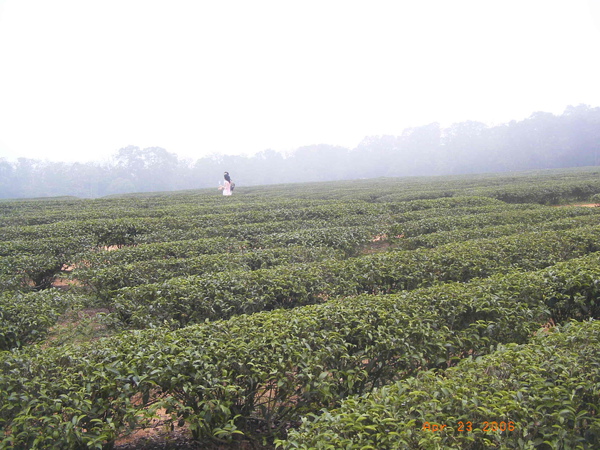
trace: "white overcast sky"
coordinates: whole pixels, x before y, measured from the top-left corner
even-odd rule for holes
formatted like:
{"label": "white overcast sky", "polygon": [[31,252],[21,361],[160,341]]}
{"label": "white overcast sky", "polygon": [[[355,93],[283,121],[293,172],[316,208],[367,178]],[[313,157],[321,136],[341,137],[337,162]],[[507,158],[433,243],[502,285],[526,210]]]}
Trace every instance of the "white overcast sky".
{"label": "white overcast sky", "polygon": [[404,128],[439,122],[444,126],[469,119],[494,124],[523,119],[538,110],[561,114],[568,105],[600,106],[600,0],[93,0],[0,0],[0,156],[13,160],[19,157],[65,161],[103,160],[129,144],[141,147],[159,146],[182,157],[195,159],[211,154],[252,154],[265,149],[288,150],[306,145],[323,143],[353,148],[366,136],[401,133]]}

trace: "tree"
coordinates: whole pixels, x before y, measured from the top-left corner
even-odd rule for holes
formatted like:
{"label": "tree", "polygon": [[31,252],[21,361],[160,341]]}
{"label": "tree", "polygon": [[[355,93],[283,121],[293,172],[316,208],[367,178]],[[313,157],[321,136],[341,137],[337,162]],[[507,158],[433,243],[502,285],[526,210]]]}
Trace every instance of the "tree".
{"label": "tree", "polygon": [[442,134],[443,133],[438,122],[419,127],[406,129],[401,136],[401,142],[399,153],[396,157],[396,164],[399,168],[396,171],[395,175],[429,175],[441,173],[445,170],[446,163],[441,156],[440,149]]}
{"label": "tree", "polygon": [[474,121],[466,121],[458,123],[452,124],[449,128],[445,129],[442,138],[446,163],[443,172],[447,174],[473,173],[481,171],[487,164],[488,157],[483,150],[485,148],[484,141],[487,125],[483,123]]}
{"label": "tree", "polygon": [[164,191],[173,189],[176,183],[178,164],[178,156],[160,147],[152,147],[141,149],[135,146],[129,146],[119,150],[115,156],[114,161],[118,174],[118,178],[122,180],[119,184],[123,185],[125,180],[129,180],[138,191]]}
{"label": "tree", "polygon": [[14,197],[17,191],[15,184],[17,181],[14,177],[14,168],[12,164],[8,162],[5,158],[0,158],[0,198],[9,198]]}

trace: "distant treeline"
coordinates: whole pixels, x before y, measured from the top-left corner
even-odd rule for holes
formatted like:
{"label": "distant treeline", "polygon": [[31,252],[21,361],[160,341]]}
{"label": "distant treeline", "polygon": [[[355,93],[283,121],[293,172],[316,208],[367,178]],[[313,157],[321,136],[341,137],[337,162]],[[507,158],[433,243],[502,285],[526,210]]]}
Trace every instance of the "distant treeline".
{"label": "distant treeline", "polygon": [[15,162],[0,158],[0,198],[23,198],[70,195],[80,197],[97,197],[120,193],[183,190],[217,186],[225,170],[230,172],[238,187],[266,184],[368,178],[501,172],[600,165],[600,107],[570,106],[560,116],[538,111],[526,119],[496,126],[488,126],[480,122],[466,121],[442,129],[438,123],[407,129],[399,136],[368,136],[354,149],[323,144],[301,147],[288,156],[269,149],[252,156],[210,156],[193,161],[182,159],[160,147],[141,148],[130,146],[119,150],[108,163],[69,163],[45,161],[20,158]]}

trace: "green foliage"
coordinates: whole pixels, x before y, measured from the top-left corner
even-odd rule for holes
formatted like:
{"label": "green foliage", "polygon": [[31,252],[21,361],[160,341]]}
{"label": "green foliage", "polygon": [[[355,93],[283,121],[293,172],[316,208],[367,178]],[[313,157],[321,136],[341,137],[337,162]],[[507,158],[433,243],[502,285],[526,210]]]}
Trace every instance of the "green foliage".
{"label": "green foliage", "polygon": [[[476,208],[470,213],[457,214],[452,211],[442,216],[437,209],[431,216],[408,221],[398,221],[391,231],[391,235],[402,235],[406,238],[418,237],[422,238],[431,233],[440,233],[457,230],[468,232],[472,232],[477,229],[485,229],[493,226],[510,225],[520,225],[538,229],[548,223],[563,219],[588,217],[592,216],[598,219],[600,211],[590,208],[547,208],[531,205],[518,205],[511,208],[507,206],[501,208],[497,207]],[[406,213],[399,218],[407,218]],[[463,212],[462,207],[458,212]]]}
{"label": "green foliage", "polygon": [[597,448],[600,444],[600,419],[597,400],[600,393],[600,321],[571,323],[550,333],[540,332],[529,344],[500,346],[496,352],[480,358],[469,358],[445,372],[423,371],[416,376],[379,389],[368,395],[346,399],[338,409],[325,411],[306,420],[298,431],[292,431],[287,441],[279,441],[278,446],[285,449],[362,449],[366,448],[387,449],[403,448],[426,449],[458,448],[465,449],[494,448]]}
{"label": "green foliage", "polygon": [[[597,208],[553,208],[539,204],[586,195],[597,187],[593,172],[585,170],[502,176],[483,175],[434,179],[386,179],[327,184],[245,188],[226,201],[215,193],[144,194],[87,201],[64,199],[0,203],[0,346],[0,448],[110,448],[119,435],[142,428],[161,411],[169,415],[167,426],[185,425],[197,439],[227,442],[239,436],[280,437],[313,415],[331,417],[344,399],[362,405],[360,396],[387,391],[396,382],[414,383],[412,419],[433,421],[441,401],[460,406],[443,391],[444,374],[466,358],[478,362],[502,345],[527,343],[540,325],[599,317],[600,231]],[[576,447],[582,435],[593,448],[596,409],[575,399],[589,387],[571,389],[572,398],[565,400],[558,383],[537,403],[522,392],[522,412],[534,405],[545,415],[519,436],[513,447],[553,446]],[[501,412],[514,403],[502,382],[513,368],[495,364],[486,374],[500,379],[475,395],[492,399],[489,405],[478,399],[479,417],[469,409],[448,418],[487,417],[506,422],[513,416]],[[441,443],[441,433],[425,435],[412,427],[406,431],[426,448],[503,446],[494,434],[464,435],[464,441]],[[384,429],[391,443],[396,431],[380,426],[377,417],[390,418],[371,401],[368,414],[353,418],[363,446],[382,448],[371,435]],[[563,361],[556,367],[577,377],[598,359],[575,345],[589,359]],[[518,363],[511,381],[539,380]],[[340,448],[325,430],[315,446]],[[465,380],[483,380],[474,372],[463,375]],[[345,431],[344,437],[358,443],[359,436]],[[124,325],[145,330],[115,332]],[[507,204],[498,198],[530,203]],[[419,380],[430,380],[434,385],[421,386]],[[287,445],[305,445],[291,439]]]}
{"label": "green foliage", "polygon": [[485,277],[512,269],[535,270],[591,252],[600,250],[600,226],[587,226],[574,231],[536,232],[493,239],[470,241],[450,244],[433,249],[375,254],[361,257],[302,264],[294,264],[252,271],[231,271],[176,278],[160,283],[154,283],[120,289],[112,301],[112,306],[123,322],[137,328],[167,324],[174,326],[184,326],[194,323],[278,308],[289,308],[321,302],[329,297],[383,293],[387,294],[431,285],[436,283],[454,281],[464,282],[476,277]]}
{"label": "green foliage", "polygon": [[[175,423],[182,421],[189,424],[196,438],[229,437],[240,431],[250,436],[258,423],[272,434],[305,414],[336,406],[345,396],[366,393],[377,387],[398,379],[408,377],[428,368],[444,368],[467,355],[474,357],[489,353],[500,343],[525,342],[537,327],[548,320],[552,312],[545,302],[566,290],[565,280],[576,280],[568,286],[569,295],[582,298],[595,291],[600,269],[600,258],[595,254],[538,272],[509,274],[466,283],[452,283],[395,295],[378,296],[366,295],[300,308],[259,313],[188,327],[172,332],[161,329],[127,333],[86,346],[65,346],[41,354],[36,350],[0,354],[2,373],[0,392],[6,393],[0,408],[0,419],[15,445],[31,445],[35,436],[49,436],[60,428],[65,443],[78,442],[87,445],[102,439],[109,440],[129,427],[137,427],[156,407],[166,408]],[[43,419],[65,392],[76,392],[60,405],[64,422],[54,423],[59,418]],[[82,426],[71,431],[63,429],[65,423],[84,416]]]}
{"label": "green foliage", "polygon": [[0,350],[5,350],[40,341],[46,336],[49,328],[55,324],[59,316],[69,309],[77,307],[80,299],[72,294],[63,293],[53,289],[41,292],[29,293],[15,293],[5,292],[0,294]]}

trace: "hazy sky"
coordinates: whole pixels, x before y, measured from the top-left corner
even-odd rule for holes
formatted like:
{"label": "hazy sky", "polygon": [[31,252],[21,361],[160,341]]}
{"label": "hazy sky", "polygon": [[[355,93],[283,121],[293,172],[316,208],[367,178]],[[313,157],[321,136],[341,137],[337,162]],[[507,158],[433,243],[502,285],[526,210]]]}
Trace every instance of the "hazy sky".
{"label": "hazy sky", "polygon": [[197,158],[213,153],[250,154],[266,149],[285,150],[318,143],[355,147],[366,135],[400,134],[404,128],[440,122],[443,126],[465,120],[478,120],[491,124],[523,119],[536,110],[561,114],[567,105],[600,106],[600,0],[297,0],[0,0],[0,158],[24,157],[65,161],[102,160],[128,144],[143,147],[160,146],[182,157]]}

